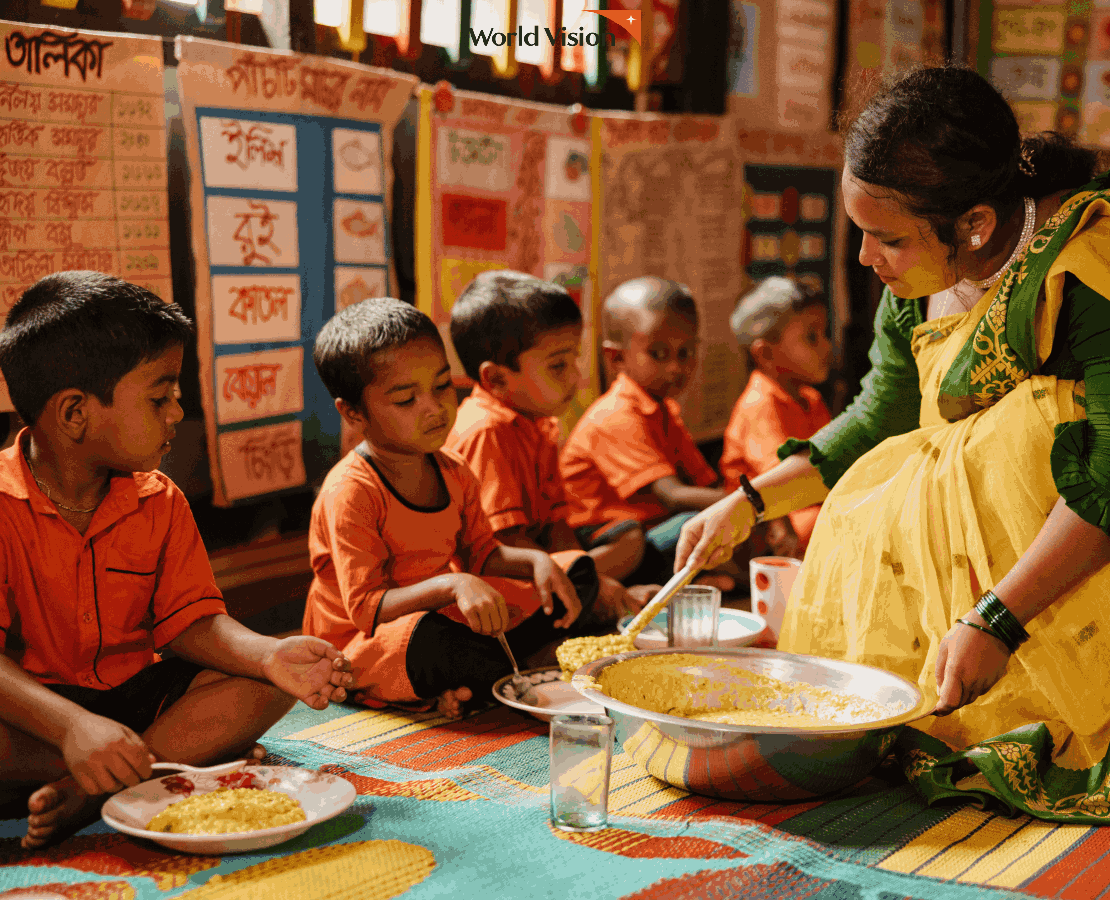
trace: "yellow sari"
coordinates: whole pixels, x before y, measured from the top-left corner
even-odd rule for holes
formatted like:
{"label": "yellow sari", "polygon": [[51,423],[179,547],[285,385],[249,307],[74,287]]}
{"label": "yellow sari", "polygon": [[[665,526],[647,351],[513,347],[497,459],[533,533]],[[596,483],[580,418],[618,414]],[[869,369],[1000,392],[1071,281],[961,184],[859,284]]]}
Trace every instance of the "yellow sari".
{"label": "yellow sari", "polygon": [[[912,347],[919,373],[922,398],[919,429],[888,439],[856,461],[838,481],[823,505],[786,613],[778,649],[866,663],[914,680],[929,698],[936,699],[935,667],[939,643],[957,620],[974,606],[970,569],[983,591],[994,586],[1028,548],[1060,496],[1048,463],[1057,425],[1084,419],[1084,383],[1024,374],[994,403],[955,422],[944,421],[938,402],[942,381],[985,316],[995,315],[995,298],[1003,283],[968,312],[928,321],[914,329]],[[982,698],[946,717],[925,719],[915,727],[936,740],[908,734],[912,750],[902,756],[908,774],[930,798],[971,789],[1045,818],[1110,821],[1110,784],[1102,778],[1110,737],[1110,622],[1104,621],[1110,598],[1110,566],[1078,586],[1027,625],[1031,639],[1010,659],[1004,677]],[[1110,203],[1092,202],[1069,241],[1050,264],[1034,325],[1036,352],[1040,364],[1048,357],[1061,304],[1064,272],[1072,272],[1095,291],[1110,298]],[[1048,782],[1095,766],[1094,786],[1048,785],[1036,772],[1046,768],[1048,755],[1056,765]],[[1036,723],[1043,723],[1050,737],[1029,738]],[[931,769],[951,763],[943,778]],[[1005,365],[1005,347],[996,357]]]}

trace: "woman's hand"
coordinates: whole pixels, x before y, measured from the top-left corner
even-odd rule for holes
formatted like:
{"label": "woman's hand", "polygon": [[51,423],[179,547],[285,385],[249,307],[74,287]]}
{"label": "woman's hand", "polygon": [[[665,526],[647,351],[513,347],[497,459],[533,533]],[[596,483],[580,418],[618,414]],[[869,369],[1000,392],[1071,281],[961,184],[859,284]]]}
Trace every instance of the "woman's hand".
{"label": "woman's hand", "polygon": [[[936,666],[936,681],[938,688],[938,703],[934,714],[942,716],[972,702],[987,692],[1003,676],[1010,654],[1006,647],[999,639],[963,624],[955,623],[940,644]],[[968,615],[969,620],[976,621],[979,617],[973,613]]]}
{"label": "woman's hand", "polygon": [[755,511],[751,503],[743,493],[735,492],[723,498],[698,514],[683,526],[676,549],[675,572],[688,565],[700,570],[711,569],[730,560],[734,549],[748,538],[755,523]]}
{"label": "woman's hand", "polygon": [[263,662],[263,672],[274,685],[312,708],[320,710],[326,709],[330,702],[341,702],[346,699],[346,688],[352,684],[351,663],[339,650],[326,640],[305,635],[289,637],[281,640]]}

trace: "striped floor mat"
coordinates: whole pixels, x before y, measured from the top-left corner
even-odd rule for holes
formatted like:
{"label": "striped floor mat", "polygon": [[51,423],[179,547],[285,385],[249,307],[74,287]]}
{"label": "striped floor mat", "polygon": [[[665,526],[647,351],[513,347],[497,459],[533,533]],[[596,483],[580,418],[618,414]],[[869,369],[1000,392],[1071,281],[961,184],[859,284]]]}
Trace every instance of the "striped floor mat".
{"label": "striped floor mat", "polygon": [[[226,858],[177,855],[117,834],[99,822],[46,852],[23,852],[17,843],[26,821],[0,821],[0,898],[11,898],[173,898],[196,892],[195,898],[371,898],[394,896],[413,882],[374,876],[384,870],[420,873],[405,897],[498,900],[502,898],[746,898],[864,900],[1036,897],[1087,900],[1110,895],[1110,829],[1043,823],[1026,817],[1010,818],[964,805],[926,808],[891,765],[843,796],[817,803],[762,805],[724,802],[687,794],[654,780],[622,753],[614,758],[608,830],[574,837],[552,830],[547,822],[547,726],[505,708],[496,708],[453,723],[437,716],[336,706],[321,714],[299,705],[264,738],[272,763],[327,769],[351,781],[360,796],[348,813],[279,848]],[[403,849],[406,869],[384,862]]]}

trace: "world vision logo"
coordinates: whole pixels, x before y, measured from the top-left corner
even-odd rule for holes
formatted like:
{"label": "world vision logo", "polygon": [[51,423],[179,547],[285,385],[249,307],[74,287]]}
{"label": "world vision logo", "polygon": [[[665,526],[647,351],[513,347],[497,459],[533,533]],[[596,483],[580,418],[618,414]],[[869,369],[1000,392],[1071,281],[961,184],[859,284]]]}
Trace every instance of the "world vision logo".
{"label": "world vision logo", "polygon": [[[598,46],[604,38],[607,46],[614,46],[617,38],[607,29],[603,36],[594,31],[587,32],[581,26],[578,30],[563,28],[557,32],[537,26],[526,32],[521,25],[515,32],[500,32],[493,29],[469,29],[472,46],[490,47],[519,46],[535,47],[540,45],[542,29],[544,40],[552,46]],[[637,10],[596,10],[584,9],[583,13],[593,13],[603,17],[625,30],[638,45],[641,41],[641,12]]]}

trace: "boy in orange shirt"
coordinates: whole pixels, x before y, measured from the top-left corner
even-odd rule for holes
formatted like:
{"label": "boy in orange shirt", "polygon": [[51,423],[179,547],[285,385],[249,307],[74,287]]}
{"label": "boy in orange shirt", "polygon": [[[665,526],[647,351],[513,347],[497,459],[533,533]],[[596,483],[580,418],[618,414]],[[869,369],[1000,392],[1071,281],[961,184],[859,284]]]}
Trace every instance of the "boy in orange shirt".
{"label": "boy in orange shirt", "polygon": [[[709,466],[684,425],[675,396],[682,392],[695,367],[698,321],[695,302],[685,285],[651,276],[623,282],[603,303],[603,351],[608,365],[618,374],[609,390],[589,407],[569,436],[559,460],[571,509],[569,520],[575,528],[598,529],[625,518],[638,520],[647,532],[645,562],[634,578],[645,581],[666,581],[681,527],[689,517],[725,496],[715,471]],[[718,582],[730,588],[731,577]]]}
{"label": "boy in orange shirt", "polygon": [[619,583],[639,567],[644,551],[644,534],[635,519],[620,520],[589,539],[587,550],[567,522],[568,508],[558,462],[559,416],[567,410],[579,386],[578,360],[582,331],[581,312],[571,296],[560,285],[520,272],[498,270],[479,274],[451,308],[452,342],[466,373],[477,385],[462,403],[447,445],[464,457],[480,481],[482,505],[499,540],[506,545],[545,550],[566,566],[584,552],[594,559],[601,582],[602,597],[598,605],[614,613],[641,607],[645,592],[640,585],[629,597]]}
{"label": "boy in orange shirt", "polygon": [[[832,419],[820,395],[812,386],[828,379],[830,346],[827,336],[827,301],[822,293],[800,283],[780,276],[767,279],[741,299],[729,322],[748,358],[752,376],[734,408],[725,433],[720,469],[727,486],[735,490],[741,475],[753,478],[779,464],[778,448],[790,438],[807,439]],[[765,540],[776,555],[803,555],[821,505],[814,505],[765,524]]]}
{"label": "boy in orange shirt", "polygon": [[[228,617],[184,494],[157,469],[183,413],[177,399],[184,345],[192,339],[192,324],[176,304],[166,304],[148,291],[99,272],[63,272],[39,280],[13,305],[0,338],[0,365],[16,410],[28,425],[0,459],[0,580],[6,587],[0,617],[0,780],[13,793],[33,784],[24,848],[38,848],[72,830],[97,811],[107,795],[150,777],[152,761],[169,760],[204,765],[223,758],[264,753],[254,742],[300,699],[317,710],[344,699],[350,663],[328,642],[312,637],[269,638],[256,634]],[[158,662],[155,650],[165,646],[176,656]]]}
{"label": "boy in orange shirt", "polygon": [[343,419],[365,438],[328,473],[312,511],[309,539],[313,575],[302,628],[339,646],[354,664],[354,699],[367,705],[405,704],[457,717],[472,696],[488,697],[492,683],[512,670],[495,636],[505,633],[516,656],[523,659],[562,633],[569,636],[583,606],[588,609],[597,596],[597,576],[591,559],[583,558],[566,574],[542,551],[498,543],[481,506],[479,483],[462,458],[443,447],[456,417],[457,399],[442,338],[430,319],[405,302],[381,297],[349,306],[326,323],[315,341],[314,362]]}

